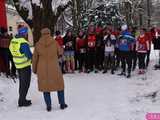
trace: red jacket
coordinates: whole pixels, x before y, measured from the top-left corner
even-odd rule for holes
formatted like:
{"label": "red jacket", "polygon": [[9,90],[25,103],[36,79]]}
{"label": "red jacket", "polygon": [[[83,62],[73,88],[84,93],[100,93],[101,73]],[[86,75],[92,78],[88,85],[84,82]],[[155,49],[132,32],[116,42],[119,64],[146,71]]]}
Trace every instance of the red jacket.
{"label": "red jacket", "polygon": [[97,27],[96,29],[96,33],[101,33],[103,29],[101,27]]}
{"label": "red jacket", "polygon": [[94,34],[89,34],[87,38],[88,47],[91,48],[95,48],[96,42],[96,35]]}
{"label": "red jacket", "polygon": [[136,51],[142,53],[147,53],[147,52],[149,49],[149,43],[148,36],[146,35],[142,36],[139,36],[137,39],[136,47]]}
{"label": "red jacket", "polygon": [[76,40],[76,46],[78,51],[80,48],[85,48],[86,46],[86,40],[82,38],[79,38],[79,36]]}
{"label": "red jacket", "polygon": [[64,45],[64,41],[62,37],[61,36],[57,36],[55,39],[61,47]]}
{"label": "red jacket", "polygon": [[9,48],[10,42],[9,38],[0,38],[0,48]]}
{"label": "red jacket", "polygon": [[146,38],[147,36],[146,40],[147,38],[149,42],[149,48],[151,51],[151,45],[153,41],[155,38],[155,33],[151,32],[146,32]]}
{"label": "red jacket", "polygon": [[112,34],[116,37],[118,37],[120,34],[120,32],[116,31],[112,31],[111,34]]}

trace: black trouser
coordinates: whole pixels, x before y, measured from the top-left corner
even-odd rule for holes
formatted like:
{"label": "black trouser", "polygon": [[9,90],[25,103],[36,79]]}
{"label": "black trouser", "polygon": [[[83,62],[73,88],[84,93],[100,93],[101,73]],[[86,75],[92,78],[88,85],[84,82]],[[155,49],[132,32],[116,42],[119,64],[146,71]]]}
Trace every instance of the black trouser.
{"label": "black trouser", "polygon": [[96,69],[100,70],[101,68],[102,70],[104,58],[104,52],[103,48],[99,47],[97,48],[95,54],[96,52],[95,56],[96,55],[95,61],[95,65]]}
{"label": "black trouser", "polygon": [[79,53],[78,56],[79,68],[79,70],[82,70],[83,67],[86,67],[86,53]]}
{"label": "black trouser", "polygon": [[9,54],[10,54],[9,48],[1,48],[2,53],[2,57],[3,57],[5,61],[4,62],[5,66],[5,70],[6,76],[10,75],[10,67],[9,60],[10,62],[9,58]]}
{"label": "black trouser", "polygon": [[131,72],[132,62],[132,58],[130,52],[131,51],[120,51],[120,55],[122,66],[122,72],[125,73],[126,71],[126,63],[128,66],[127,71],[129,75]]}
{"label": "black trouser", "polygon": [[78,53],[76,51],[74,56],[75,62],[75,70],[77,70],[79,66],[78,67],[77,61],[78,63]]}
{"label": "black trouser", "polygon": [[23,104],[25,102],[29,87],[30,87],[31,75],[31,66],[27,66],[29,67],[26,67],[22,69],[18,69],[19,79],[19,103],[21,104],[22,103]]}
{"label": "black trouser", "polygon": [[107,71],[110,67],[113,72],[115,68],[115,56],[113,54],[113,57],[110,53],[108,56],[105,56],[104,61],[104,70]]}
{"label": "black trouser", "polygon": [[136,70],[135,69],[137,65],[137,52],[135,51],[131,51],[132,63],[132,70]]}
{"label": "black trouser", "polygon": [[62,73],[65,73],[64,67],[65,65],[65,60],[64,62],[63,56],[59,58],[59,64],[61,68]]}
{"label": "black trouser", "polygon": [[115,65],[117,69],[120,65],[120,52],[118,48],[116,48],[115,51],[115,57],[116,55],[115,61]]}
{"label": "black trouser", "polygon": [[[90,47],[87,52],[87,69],[89,70],[93,70],[95,65],[95,49],[93,48],[90,49]],[[97,59],[98,59],[98,58],[97,57]]]}
{"label": "black trouser", "polygon": [[9,59],[11,63],[10,74],[12,77],[16,77],[17,76],[16,73],[16,67],[13,60],[13,55],[12,57],[11,52],[9,52]]}
{"label": "black trouser", "polygon": [[16,77],[17,76],[16,73],[16,69],[15,65],[13,61],[13,59],[11,59],[11,71],[10,71],[12,78],[13,76]]}
{"label": "black trouser", "polygon": [[150,60],[150,51],[151,53],[150,49],[148,52],[147,50],[146,62],[146,67],[148,67]]}
{"label": "black trouser", "polygon": [[145,61],[146,53],[138,53],[139,66],[139,69],[145,69]]}

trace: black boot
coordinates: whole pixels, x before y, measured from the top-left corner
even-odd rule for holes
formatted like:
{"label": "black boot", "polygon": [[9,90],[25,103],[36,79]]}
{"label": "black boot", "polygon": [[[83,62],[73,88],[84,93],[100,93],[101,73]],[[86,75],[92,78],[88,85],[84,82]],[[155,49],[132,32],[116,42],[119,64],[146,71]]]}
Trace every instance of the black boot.
{"label": "black boot", "polygon": [[27,107],[32,105],[32,104],[30,100],[26,100],[23,102],[18,102],[18,106],[21,107]]}
{"label": "black boot", "polygon": [[51,106],[47,106],[47,110],[49,113],[52,109],[52,107]]}
{"label": "black boot", "polygon": [[98,73],[98,70],[93,71],[96,73]]}
{"label": "black boot", "polygon": [[126,76],[126,73],[124,72],[119,73],[121,74],[117,74],[120,76]]}
{"label": "black boot", "polygon": [[25,100],[25,102],[27,102],[31,104],[32,104],[31,100]]}
{"label": "black boot", "polygon": [[132,71],[135,71],[136,67],[134,67],[133,66]]}
{"label": "black boot", "polygon": [[86,72],[89,74],[91,71],[88,69]]}
{"label": "black boot", "polygon": [[65,70],[62,70],[62,73],[65,74],[66,73]]}
{"label": "black boot", "polygon": [[67,108],[69,106],[66,104],[61,104],[60,107],[61,110],[63,110]]}
{"label": "black boot", "polygon": [[115,74],[113,69],[112,71],[111,69],[111,73],[112,75]]}
{"label": "black boot", "polygon": [[132,76],[129,74],[125,77],[130,78]]}
{"label": "black boot", "polygon": [[104,69],[103,74],[107,73],[107,70],[105,70]]}

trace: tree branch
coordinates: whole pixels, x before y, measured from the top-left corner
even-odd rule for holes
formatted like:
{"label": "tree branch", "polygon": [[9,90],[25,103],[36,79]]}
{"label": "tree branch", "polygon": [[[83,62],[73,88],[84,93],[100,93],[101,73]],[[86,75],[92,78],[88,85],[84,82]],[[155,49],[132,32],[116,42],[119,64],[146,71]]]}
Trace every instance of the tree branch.
{"label": "tree branch", "polygon": [[67,7],[68,8],[71,4],[72,6],[72,2],[70,0],[66,5],[62,6],[58,6],[57,11],[55,15],[57,17],[58,17],[62,14],[61,13],[65,11]]}
{"label": "tree branch", "polygon": [[28,21],[29,11],[28,9],[22,6],[20,6],[20,1],[18,0],[13,0],[15,7],[19,14],[26,23],[30,26],[31,26],[31,22]]}

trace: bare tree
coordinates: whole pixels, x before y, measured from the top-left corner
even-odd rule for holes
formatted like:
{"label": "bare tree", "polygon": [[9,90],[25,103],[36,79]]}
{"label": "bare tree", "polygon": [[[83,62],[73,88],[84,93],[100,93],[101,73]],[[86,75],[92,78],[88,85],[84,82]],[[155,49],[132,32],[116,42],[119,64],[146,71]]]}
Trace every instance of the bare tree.
{"label": "bare tree", "polygon": [[136,16],[140,13],[143,12],[143,7],[142,9],[141,5],[143,1],[144,0],[123,0],[121,1],[122,7],[122,12],[124,15],[126,19],[127,24],[131,25],[136,24],[135,17]]}
{"label": "bare tree", "polygon": [[[53,7],[53,5],[56,5],[52,3],[56,2],[60,2],[57,0],[36,0],[40,2],[35,2],[35,0],[13,0],[16,8],[18,12],[20,15],[24,20],[32,29],[33,30],[34,42],[35,43],[37,42],[40,36],[40,30],[45,27],[46,27],[50,28],[54,33],[54,27],[57,22],[57,21],[59,17],[63,12],[71,3],[69,0],[68,1],[67,3],[63,5],[59,4],[57,7]],[[32,17],[30,17],[30,14],[32,14]]]}

